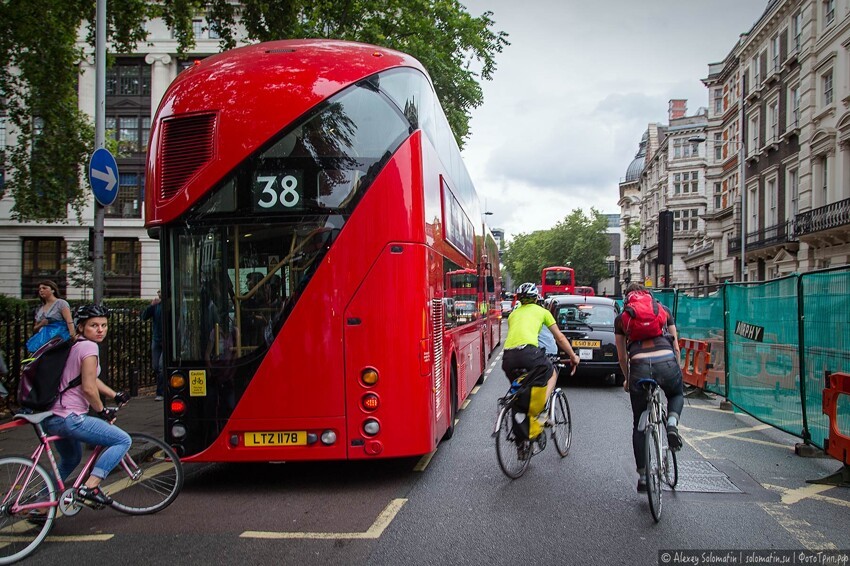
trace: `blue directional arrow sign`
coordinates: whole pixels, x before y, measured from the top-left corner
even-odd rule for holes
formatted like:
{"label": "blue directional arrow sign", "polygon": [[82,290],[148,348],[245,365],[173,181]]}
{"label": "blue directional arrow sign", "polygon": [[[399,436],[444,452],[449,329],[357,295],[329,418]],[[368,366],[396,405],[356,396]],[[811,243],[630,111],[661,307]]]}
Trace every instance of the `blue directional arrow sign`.
{"label": "blue directional arrow sign", "polygon": [[99,148],[92,155],[89,165],[89,180],[92,187],[93,193],[97,201],[104,206],[110,206],[115,200],[118,193],[118,182],[119,176],[118,167],[115,159],[111,153],[105,148]]}

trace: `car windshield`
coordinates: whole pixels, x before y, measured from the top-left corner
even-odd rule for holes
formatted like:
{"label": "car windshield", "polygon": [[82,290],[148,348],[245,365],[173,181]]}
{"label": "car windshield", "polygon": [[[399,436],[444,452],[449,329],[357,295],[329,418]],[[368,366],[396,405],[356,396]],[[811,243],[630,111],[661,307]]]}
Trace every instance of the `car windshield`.
{"label": "car windshield", "polygon": [[609,305],[595,304],[579,304],[577,305],[563,305],[558,307],[556,319],[560,326],[579,325],[588,325],[593,327],[600,326],[606,326],[613,327],[616,314],[614,307]]}

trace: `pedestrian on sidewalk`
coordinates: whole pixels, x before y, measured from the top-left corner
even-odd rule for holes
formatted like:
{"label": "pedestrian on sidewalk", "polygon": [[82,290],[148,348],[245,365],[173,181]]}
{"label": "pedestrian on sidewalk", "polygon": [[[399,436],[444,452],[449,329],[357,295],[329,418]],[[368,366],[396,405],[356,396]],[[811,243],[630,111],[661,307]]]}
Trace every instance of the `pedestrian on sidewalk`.
{"label": "pedestrian on sidewalk", "polygon": [[150,302],[152,303],[141,312],[141,320],[152,320],[151,333],[151,353],[152,367],[156,375],[156,401],[162,401],[164,397],[163,353],[162,340],[162,315],[161,290],[157,290],[157,296]]}
{"label": "pedestrian on sidewalk", "polygon": [[76,335],[69,304],[62,298],[57,284],[49,280],[43,280],[38,285],[38,296],[42,304],[35,314],[33,330],[35,334],[26,342],[26,347],[29,352],[33,353],[55,336],[60,336],[66,340]]}

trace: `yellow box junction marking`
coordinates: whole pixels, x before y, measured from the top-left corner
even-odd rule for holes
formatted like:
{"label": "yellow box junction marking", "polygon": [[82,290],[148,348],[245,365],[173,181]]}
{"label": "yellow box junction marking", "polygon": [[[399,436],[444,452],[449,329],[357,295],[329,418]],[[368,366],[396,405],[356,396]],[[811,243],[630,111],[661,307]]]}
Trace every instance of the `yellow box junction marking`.
{"label": "yellow box junction marking", "polygon": [[259,531],[244,531],[239,538],[279,539],[378,539],[386,528],[393,520],[403,505],[408,501],[404,498],[397,498],[389,503],[366,532],[342,533],[318,532],[281,532]]}

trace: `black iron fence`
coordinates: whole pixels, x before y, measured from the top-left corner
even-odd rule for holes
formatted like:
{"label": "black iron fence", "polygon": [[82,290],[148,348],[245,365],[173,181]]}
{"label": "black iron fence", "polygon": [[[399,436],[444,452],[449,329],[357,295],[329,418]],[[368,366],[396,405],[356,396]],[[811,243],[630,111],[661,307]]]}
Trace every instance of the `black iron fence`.
{"label": "black iron fence", "polygon": [[[139,389],[155,385],[156,380],[152,371],[151,348],[151,321],[142,321],[139,316],[143,308],[148,304],[144,301],[122,301],[123,306],[113,306],[107,301],[111,312],[107,337],[101,347],[101,379],[114,389],[131,391],[135,396]],[[29,355],[25,347],[26,341],[32,334],[34,307],[17,305],[0,314],[0,348],[3,352],[9,369],[9,375],[2,379],[10,394],[5,403],[6,408],[14,408],[16,404],[16,395],[21,367]],[[128,307],[127,303],[139,303]]]}
{"label": "black iron fence", "polygon": [[850,224],[850,199],[844,199],[844,200],[829,204],[797,215],[796,219],[797,235],[803,235],[833,228],[844,226]]}

